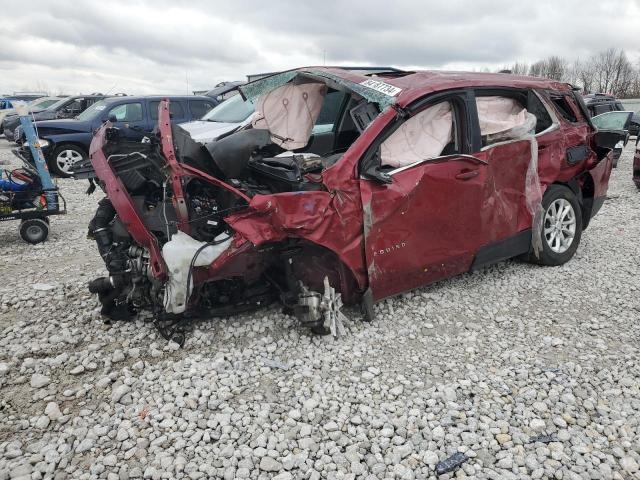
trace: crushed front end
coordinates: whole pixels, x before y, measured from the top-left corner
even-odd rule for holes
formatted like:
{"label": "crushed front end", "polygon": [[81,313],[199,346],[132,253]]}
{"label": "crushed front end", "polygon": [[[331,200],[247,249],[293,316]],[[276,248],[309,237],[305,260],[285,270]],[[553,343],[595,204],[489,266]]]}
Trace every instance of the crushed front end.
{"label": "crushed front end", "polygon": [[[204,147],[171,130],[168,100],[160,104],[158,133],[146,143],[134,143],[122,140],[117,129],[106,123],[95,135],[91,145],[90,161],[99,185],[106,194],[89,226],[89,235],[94,238],[110,275],[93,280],[89,287],[92,293],[98,294],[104,316],[111,320],[125,320],[142,311],[150,311],[163,336],[182,342],[185,336],[178,329],[187,319],[225,316],[258,308],[279,301],[287,313],[294,314],[316,333],[339,333],[342,329],[341,302],[354,303],[360,300],[363,289],[352,269],[345,265],[333,247],[312,240],[319,227],[325,234],[335,216],[332,204],[336,196],[323,183],[321,173],[334,159],[305,154],[295,154],[274,143],[268,129],[248,128]],[[284,217],[302,226],[299,230],[283,224]],[[350,237],[357,237],[359,226],[352,221]],[[268,222],[252,221],[252,215],[263,218],[269,216]],[[343,238],[342,243],[353,243],[353,238]],[[348,217],[339,221],[348,223]]]}

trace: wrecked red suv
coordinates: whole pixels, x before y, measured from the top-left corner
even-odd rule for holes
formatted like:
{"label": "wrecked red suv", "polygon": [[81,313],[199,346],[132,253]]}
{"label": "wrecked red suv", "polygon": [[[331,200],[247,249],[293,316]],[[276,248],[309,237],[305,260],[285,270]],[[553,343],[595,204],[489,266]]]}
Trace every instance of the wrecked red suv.
{"label": "wrecked red suv", "polygon": [[240,87],[242,96],[257,107],[251,122],[205,146],[192,141],[185,131],[170,126],[168,101],[160,105],[158,136],[149,143],[127,143],[108,122],[96,133],[91,148],[91,162],[106,196],[89,227],[110,275],[91,282],[90,291],[99,294],[105,316],[124,319],[139,310],[150,310],[167,336],[186,318],[229,315],[277,301],[315,331],[338,333],[342,327],[341,303],[362,305],[365,318],[373,317],[373,303],[392,295],[513,257],[521,257],[543,265],[561,265],[575,254],[582,232],[604,201],[612,166],[611,149],[625,133],[614,128],[597,132],[582,101],[569,85],[545,79],[500,74],[382,71],[370,76],[340,68],[311,67],[275,74]]}

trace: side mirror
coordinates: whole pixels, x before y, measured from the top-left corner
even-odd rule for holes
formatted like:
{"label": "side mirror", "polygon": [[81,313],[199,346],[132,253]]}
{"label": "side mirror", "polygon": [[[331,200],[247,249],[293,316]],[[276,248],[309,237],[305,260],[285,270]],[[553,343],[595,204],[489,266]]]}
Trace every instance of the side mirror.
{"label": "side mirror", "polygon": [[380,154],[379,149],[376,153],[368,158],[361,166],[361,175],[365,178],[375,181],[381,184],[389,184],[393,183],[393,179],[388,173],[384,172],[379,169],[380,165]]}
{"label": "side mirror", "polygon": [[113,114],[109,114],[108,117],[108,121],[112,123],[116,123],[117,121],[117,119],[115,115]]}

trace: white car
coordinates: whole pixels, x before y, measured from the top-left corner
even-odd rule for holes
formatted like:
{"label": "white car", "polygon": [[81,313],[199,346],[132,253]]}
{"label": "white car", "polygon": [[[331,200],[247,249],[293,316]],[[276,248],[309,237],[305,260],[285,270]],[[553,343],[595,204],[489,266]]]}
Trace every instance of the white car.
{"label": "white car", "polygon": [[[26,103],[28,103],[31,111],[38,111],[43,110],[57,102],[64,97],[41,97]],[[0,110],[0,134],[4,133],[3,132],[2,122],[5,116],[15,114],[15,108],[9,108]]]}
{"label": "white car", "polygon": [[252,115],[255,110],[255,105],[250,101],[245,101],[240,95],[236,95],[218,105],[211,110],[199,120],[181,124],[176,127],[186,131],[195,142],[204,145],[218,139],[221,136],[250,123]]}

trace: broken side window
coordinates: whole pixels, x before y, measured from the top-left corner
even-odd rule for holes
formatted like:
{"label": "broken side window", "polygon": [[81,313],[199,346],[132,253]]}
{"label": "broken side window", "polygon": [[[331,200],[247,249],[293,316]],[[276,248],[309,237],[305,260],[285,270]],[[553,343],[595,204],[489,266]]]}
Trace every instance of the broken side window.
{"label": "broken side window", "polygon": [[578,121],[577,117],[566,96],[552,96],[551,99],[559,114],[568,121],[572,123],[577,123]]}
{"label": "broken side window", "polygon": [[526,108],[513,98],[498,96],[481,96],[476,98],[476,104],[483,147],[497,143],[511,140],[520,139],[526,135],[534,133],[537,120],[535,116],[528,112]]}
{"label": "broken side window", "polygon": [[421,111],[406,121],[388,138],[382,143],[380,153],[382,166],[401,167],[446,154],[456,153],[457,149],[454,136],[454,118],[451,103],[446,101],[431,106]]}
{"label": "broken side window", "polygon": [[312,134],[317,134],[332,131],[338,119],[338,116],[340,112],[340,108],[347,93],[341,91],[333,90],[327,93],[315,124],[312,130]]}
{"label": "broken side window", "polygon": [[550,128],[554,123],[554,122],[546,106],[534,91],[529,91],[527,99],[527,111],[535,116],[537,120],[535,129],[535,133],[538,134]]}

